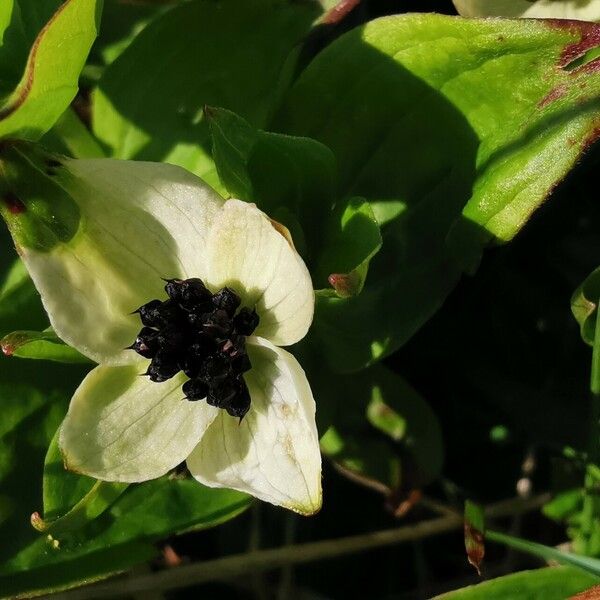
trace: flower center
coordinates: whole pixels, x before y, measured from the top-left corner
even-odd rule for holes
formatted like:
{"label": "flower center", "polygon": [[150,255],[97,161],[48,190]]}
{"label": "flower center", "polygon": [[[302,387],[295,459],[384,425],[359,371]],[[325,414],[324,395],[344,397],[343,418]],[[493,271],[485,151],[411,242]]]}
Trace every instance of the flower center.
{"label": "flower center", "polygon": [[199,278],[166,280],[165,290],[169,298],[164,301],[154,299],[137,309],[143,326],[134,343],[129,348],[151,361],[146,374],[153,382],[164,382],[182,370],[189,379],[182,386],[186,399],[192,401],[205,399],[209,405],[225,409],[230,415],[243,419],[250,406],[250,395],[242,374],[252,368],[245,346],[246,336],[251,335],[259,323],[259,318],[255,310],[239,307],[241,303],[240,297],[226,286],[213,295]]}

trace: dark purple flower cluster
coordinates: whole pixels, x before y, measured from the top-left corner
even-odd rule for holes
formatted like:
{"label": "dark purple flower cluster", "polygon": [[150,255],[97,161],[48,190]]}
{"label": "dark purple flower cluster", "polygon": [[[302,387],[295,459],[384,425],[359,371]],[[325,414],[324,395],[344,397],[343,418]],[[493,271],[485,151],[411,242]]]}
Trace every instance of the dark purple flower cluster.
{"label": "dark purple flower cluster", "polygon": [[226,287],[213,294],[199,278],[166,280],[165,290],[169,298],[165,301],[153,300],[140,307],[137,311],[144,326],[130,348],[142,356],[151,359],[146,375],[154,382],[164,382],[182,370],[189,379],[182,388],[186,398],[191,401],[205,399],[210,405],[224,409],[232,416],[242,419],[250,408],[250,395],[242,374],[252,368],[245,346],[246,336],[251,335],[259,323],[257,312],[244,307],[240,309],[241,300],[234,291]]}

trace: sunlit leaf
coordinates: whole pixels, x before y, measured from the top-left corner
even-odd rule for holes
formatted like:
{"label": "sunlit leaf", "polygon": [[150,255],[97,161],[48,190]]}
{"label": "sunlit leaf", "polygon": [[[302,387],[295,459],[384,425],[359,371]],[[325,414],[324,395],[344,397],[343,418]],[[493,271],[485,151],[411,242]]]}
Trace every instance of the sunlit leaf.
{"label": "sunlit leaf", "polygon": [[592,587],[598,582],[598,578],[572,567],[554,567],[521,572],[508,575],[437,596],[433,600],[505,600],[509,598],[513,600],[531,600],[539,598],[546,600],[564,600],[574,594]]}
{"label": "sunlit leaf", "polygon": [[[78,90],[78,78],[97,33],[103,0],[67,0],[57,10],[35,38],[20,80],[13,91],[0,104],[0,137],[36,139],[49,129],[68,106]],[[19,12],[23,3],[16,1],[13,7],[12,19],[20,19]],[[0,51],[10,62],[13,51],[3,43]],[[8,26],[7,35],[11,32]]]}
{"label": "sunlit leaf", "polygon": [[514,20],[472,20],[433,15],[412,14],[379,19],[350,32],[331,44],[310,64],[290,92],[276,124],[280,130],[317,139],[334,151],[339,166],[341,194],[366,197],[383,227],[383,249],[372,262],[364,292],[348,301],[333,297],[319,307],[316,324],[325,356],[339,370],[352,370],[386,356],[411,337],[440,306],[463,272],[474,272],[484,245],[511,240],[596,138],[600,95],[599,63],[572,64],[596,44],[600,30],[593,24]]}

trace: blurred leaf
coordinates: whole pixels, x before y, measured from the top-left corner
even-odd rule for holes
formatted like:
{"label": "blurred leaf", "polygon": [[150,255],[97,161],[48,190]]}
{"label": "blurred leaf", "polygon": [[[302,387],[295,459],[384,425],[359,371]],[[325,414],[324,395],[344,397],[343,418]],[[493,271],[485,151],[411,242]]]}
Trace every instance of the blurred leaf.
{"label": "blurred leaf", "polygon": [[279,0],[250,0],[244,3],[228,0],[216,4],[207,0],[195,0],[176,6],[150,23],[105,71],[95,96],[93,120],[94,130],[115,157],[160,160],[184,166],[221,190],[210,153],[208,129],[202,113],[204,105],[222,106],[234,111],[260,128],[265,125],[292,73],[295,61],[295,48],[322,10],[316,3]]}
{"label": "blurred leaf", "polygon": [[[315,258],[322,250],[324,234],[336,196],[336,169],[335,158],[329,149],[320,143],[310,139],[282,135],[259,130],[234,113],[220,108],[206,108],[213,145],[213,157],[221,181],[231,196],[256,203],[267,214],[275,216],[283,209],[291,213],[302,229],[305,236],[309,258]],[[287,222],[284,217],[283,224],[293,229]]]}
{"label": "blurred leaf", "polygon": [[464,527],[464,531],[465,547],[469,563],[476,569],[479,575],[481,575],[481,564],[485,555],[485,519],[483,507],[469,500],[465,502]]}
{"label": "blurred leaf", "polygon": [[594,344],[597,315],[597,308],[600,297],[600,267],[590,274],[574,293],[571,299],[571,308],[573,315],[579,324],[582,338],[588,345],[593,346]]}
{"label": "blurred leaf", "polygon": [[549,502],[543,506],[542,511],[545,516],[553,520],[560,522],[568,519],[581,510],[583,501],[583,491],[580,489],[572,489],[558,494]]}
{"label": "blurred leaf", "polygon": [[[78,78],[97,33],[103,0],[67,0],[58,9],[39,33],[32,45],[24,72],[19,83],[8,97],[0,105],[0,137],[36,139],[49,129],[68,106],[76,94],[78,87]],[[10,60],[11,51],[3,44],[0,53]],[[14,4],[15,16],[26,3],[22,1]]]}
{"label": "blurred leaf", "polygon": [[555,600],[564,600],[572,595],[595,585],[599,579],[578,569],[571,567],[551,567],[511,574],[478,584],[437,596],[433,600]]}
{"label": "blurred leaf", "polygon": [[44,331],[15,331],[3,337],[0,341],[0,347],[3,353],[7,356],[31,359],[48,360],[64,363],[69,363],[92,364],[91,360],[81,354],[76,350],[67,345],[55,334],[53,330],[49,329]]}
{"label": "blurred leaf", "polygon": [[569,70],[570,63],[595,45],[600,30],[592,24],[516,20],[469,20],[435,15],[413,14],[378,19],[347,33],[325,49],[307,68],[290,91],[276,121],[276,130],[315,138],[331,148],[338,160],[341,195],[365,197],[372,204],[376,217],[383,223],[383,249],[371,263],[369,281],[360,295],[351,299],[330,298],[320,304],[315,326],[324,354],[337,370],[355,370],[389,354],[411,337],[437,310],[464,271],[474,272],[486,243],[510,241],[598,135],[600,72],[593,63]]}
{"label": "blurred leaf", "polygon": [[443,451],[440,427],[432,410],[422,398],[401,377],[382,367],[376,366],[357,374],[332,377],[327,374],[309,369],[309,376],[316,398],[327,398],[327,404],[320,403],[319,428],[326,433],[321,438],[321,450],[341,467],[350,478],[379,491],[395,502],[399,499],[398,494],[429,483],[439,475],[443,460]]}

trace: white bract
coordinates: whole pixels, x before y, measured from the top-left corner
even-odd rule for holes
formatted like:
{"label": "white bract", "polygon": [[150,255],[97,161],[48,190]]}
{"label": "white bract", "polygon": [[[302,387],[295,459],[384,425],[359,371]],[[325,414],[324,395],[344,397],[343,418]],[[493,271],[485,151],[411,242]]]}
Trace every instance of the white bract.
{"label": "white bract", "polygon": [[587,21],[600,21],[600,0],[453,0],[459,14],[468,17],[478,17],[493,16],[508,17],[573,19]]}
{"label": "white bract", "polygon": [[[80,223],[77,235],[45,252],[20,247],[21,255],[35,283],[57,335],[99,364],[78,387],[60,431],[60,445],[67,468],[106,481],[137,482],[159,477],[185,460],[193,476],[207,486],[232,488],[304,514],[312,514],[321,507],[321,462],[315,418],[315,405],[307,379],[295,357],[277,346],[291,345],[304,337],[313,318],[314,294],[307,267],[284,234],[256,206],[236,200],[225,201],[199,179],[177,167],[162,164],[104,160],[66,160],[59,181],[80,208]],[[242,422],[203,401],[184,400],[181,385],[188,379],[181,374],[161,384],[140,377],[149,362],[125,348],[132,343],[140,326],[138,317],[130,313],[151,299],[164,297],[162,278],[201,278],[213,293],[226,285],[238,292],[245,307],[256,308],[261,323],[247,342],[252,369],[244,375],[253,402]]]}

